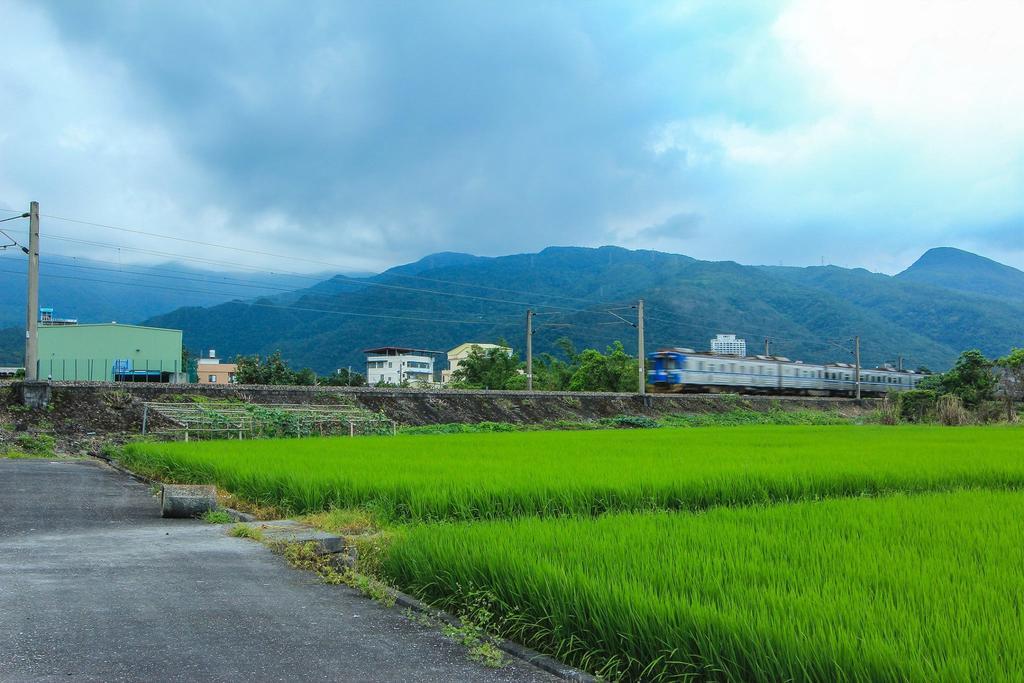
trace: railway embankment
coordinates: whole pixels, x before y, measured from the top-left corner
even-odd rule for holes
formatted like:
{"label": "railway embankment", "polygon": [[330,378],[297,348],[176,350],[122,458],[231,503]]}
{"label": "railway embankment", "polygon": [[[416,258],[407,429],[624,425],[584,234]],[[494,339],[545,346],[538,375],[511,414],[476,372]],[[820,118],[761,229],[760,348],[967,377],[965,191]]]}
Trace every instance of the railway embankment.
{"label": "railway embankment", "polygon": [[46,408],[29,408],[21,404],[18,383],[0,384],[0,441],[0,445],[31,444],[34,435],[52,436],[64,452],[90,452],[96,443],[122,439],[141,432],[144,402],[235,400],[264,405],[348,403],[383,414],[400,425],[415,426],[452,423],[504,422],[518,424],[548,424],[588,422],[625,415],[658,418],[674,415],[725,413],[739,409],[761,412],[821,410],[855,418],[874,410],[876,399],[854,400],[833,398],[671,394],[648,395],[604,393],[437,390],[362,387],[358,388],[233,385],[229,386],[55,382],[50,385]]}

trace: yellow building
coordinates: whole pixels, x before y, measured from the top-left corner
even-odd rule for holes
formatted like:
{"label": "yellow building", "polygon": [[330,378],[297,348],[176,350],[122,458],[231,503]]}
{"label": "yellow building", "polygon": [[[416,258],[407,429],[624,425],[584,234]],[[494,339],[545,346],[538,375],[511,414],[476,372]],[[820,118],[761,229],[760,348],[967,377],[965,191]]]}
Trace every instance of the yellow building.
{"label": "yellow building", "polygon": [[510,356],[513,350],[510,348],[490,343],[467,342],[459,345],[447,352],[448,364],[448,369],[442,371],[442,383],[448,383],[451,379],[452,374],[459,369],[460,363],[468,357],[473,348],[478,348],[484,351],[491,349],[504,349]]}

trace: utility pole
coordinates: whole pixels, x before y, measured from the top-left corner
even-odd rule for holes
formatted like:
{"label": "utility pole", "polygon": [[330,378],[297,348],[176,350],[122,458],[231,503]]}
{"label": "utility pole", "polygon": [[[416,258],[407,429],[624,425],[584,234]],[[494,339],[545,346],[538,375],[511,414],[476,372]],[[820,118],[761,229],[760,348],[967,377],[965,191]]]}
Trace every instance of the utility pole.
{"label": "utility pole", "polygon": [[899,354],[898,359],[897,368],[899,372],[903,372],[903,356]]}
{"label": "utility pole", "polygon": [[528,309],[526,315],[526,387],[527,391],[533,391],[532,357],[532,322],[533,314],[532,309]]}
{"label": "utility pole", "polygon": [[766,336],[764,339],[764,354],[766,357],[770,357],[770,337]]}
{"label": "utility pole", "polygon": [[645,395],[646,391],[645,353],[644,351],[644,300],[639,298],[638,305],[637,331],[638,333],[638,358],[639,380],[639,395]]}
{"label": "utility pole", "polygon": [[29,217],[30,221],[29,228],[28,271],[26,320],[25,359],[25,381],[37,380],[38,339],[37,334],[39,255],[39,203],[33,200],[30,204]]}
{"label": "utility pole", "polygon": [[861,400],[861,385],[860,372],[861,368],[860,351],[860,335],[854,337],[855,349],[855,379],[856,399]]}

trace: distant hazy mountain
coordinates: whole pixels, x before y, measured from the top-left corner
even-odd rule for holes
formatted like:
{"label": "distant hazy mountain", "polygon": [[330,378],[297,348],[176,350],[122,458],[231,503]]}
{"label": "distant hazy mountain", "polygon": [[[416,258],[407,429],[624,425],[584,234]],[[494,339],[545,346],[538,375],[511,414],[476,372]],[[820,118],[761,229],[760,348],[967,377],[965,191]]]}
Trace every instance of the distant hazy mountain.
{"label": "distant hazy mountain", "polygon": [[[218,272],[172,263],[153,266],[119,265],[104,261],[53,257],[42,261],[40,268],[40,305],[52,307],[57,317],[76,318],[83,322],[104,322],[115,321],[133,323],[184,306],[206,306],[234,299],[246,299],[286,292],[309,286],[325,278],[327,274],[299,276],[261,272]],[[19,252],[7,251],[0,259],[0,320],[0,327],[23,327],[27,261]]]}
{"label": "distant hazy mountain", "polygon": [[[363,280],[339,277],[286,294],[250,301],[181,309],[149,319],[148,324],[184,329],[186,344],[196,351],[210,346],[225,355],[281,350],[292,363],[325,372],[341,367],[363,365],[362,348],[393,344],[443,351],[465,341],[493,341],[504,338],[520,353],[524,344],[524,317],[527,307],[536,310],[534,352],[553,351],[556,338],[567,335],[577,346],[602,348],[619,339],[635,353],[635,329],[618,317],[634,320],[633,302],[646,299],[647,347],[677,345],[705,349],[715,332],[734,332],[747,339],[750,353],[761,351],[765,336],[772,337],[772,352],[810,361],[851,361],[849,339],[860,334],[865,366],[903,358],[909,366],[948,367],[963,348],[979,347],[989,355],[1003,355],[1012,345],[1024,346],[1024,302],[994,299],[988,292],[958,291],[938,283],[835,267],[787,268],[744,266],[730,262],[704,262],[680,255],[606,247],[597,249],[558,247],[539,252],[486,259],[463,254],[438,254]],[[976,256],[1001,269],[1017,272]]]}
{"label": "distant hazy mountain", "polygon": [[986,295],[1019,302],[1024,301],[1024,272],[978,255],[951,247],[931,248],[906,270],[895,276],[904,281],[928,284],[959,291]]}

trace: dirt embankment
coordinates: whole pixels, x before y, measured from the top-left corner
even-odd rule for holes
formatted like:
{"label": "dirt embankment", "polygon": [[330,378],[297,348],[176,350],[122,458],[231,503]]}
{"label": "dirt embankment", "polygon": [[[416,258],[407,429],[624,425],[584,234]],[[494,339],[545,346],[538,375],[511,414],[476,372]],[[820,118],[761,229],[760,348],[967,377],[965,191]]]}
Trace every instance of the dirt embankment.
{"label": "dirt embankment", "polygon": [[119,442],[141,432],[144,401],[184,401],[198,396],[211,400],[235,399],[260,404],[327,404],[347,402],[385,415],[403,426],[446,423],[509,422],[513,423],[582,422],[623,415],[658,417],[681,414],[720,413],[740,408],[758,411],[783,410],[828,410],[854,417],[874,409],[874,400],[856,401],[841,399],[784,397],[741,397],[733,395],[651,395],[642,397],[635,394],[490,392],[449,390],[255,386],[143,385],[89,383],[53,383],[49,407],[32,410],[19,405],[15,384],[0,385],[0,449],[27,442],[36,434],[53,435],[58,452],[73,453],[96,452],[103,443]]}

